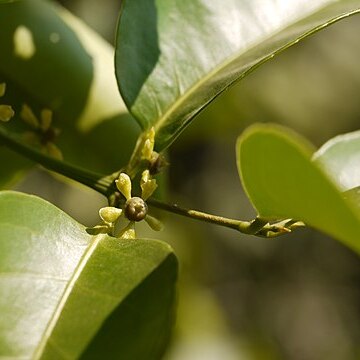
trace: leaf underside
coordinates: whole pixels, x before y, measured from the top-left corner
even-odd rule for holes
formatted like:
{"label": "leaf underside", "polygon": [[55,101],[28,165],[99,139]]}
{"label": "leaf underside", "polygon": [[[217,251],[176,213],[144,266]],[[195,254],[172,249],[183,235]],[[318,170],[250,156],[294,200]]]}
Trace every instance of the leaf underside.
{"label": "leaf underside", "polygon": [[235,82],[286,48],[339,20],[359,12],[360,0],[344,0],[340,1],[326,0],[309,1],[305,0],[253,0],[249,1],[227,0],[222,1],[186,0],[180,2],[173,0],[123,0],[117,33],[115,63],[118,83],[125,102],[130,111],[144,129],[154,126],[157,131],[156,144],[158,150],[162,150],[170,144],[191,121],[198,112],[217,96]]}

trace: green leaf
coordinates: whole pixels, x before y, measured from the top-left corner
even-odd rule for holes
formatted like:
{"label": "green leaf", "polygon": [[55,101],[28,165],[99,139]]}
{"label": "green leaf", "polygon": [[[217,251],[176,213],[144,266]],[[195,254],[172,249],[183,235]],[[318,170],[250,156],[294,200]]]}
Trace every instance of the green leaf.
{"label": "green leaf", "polygon": [[[93,171],[109,173],[115,171],[125,164],[130,155],[140,129],[137,124],[128,114],[125,106],[119,94],[114,73],[113,55],[114,49],[84,24],[60,6],[48,1],[34,0],[21,0],[16,2],[1,4],[0,11],[1,32],[0,37],[0,83],[5,82],[7,87],[5,96],[0,99],[0,103],[11,104],[17,115],[9,122],[2,125],[9,131],[22,135],[33,130],[18,117],[23,103],[29,104],[38,118],[42,109],[48,108],[54,111],[53,127],[60,129],[60,134],[54,141],[61,150],[66,161]],[[5,155],[0,153],[0,161],[5,160]]]}
{"label": "green leaf", "polygon": [[360,186],[359,186],[357,187],[356,187],[346,191],[344,194],[344,198],[351,202],[359,211],[360,213]]}
{"label": "green leaf", "polygon": [[173,318],[174,288],[177,270],[176,259],[169,245],[155,240],[122,240],[103,235],[89,236],[84,227],[51,204],[37,197],[14,192],[0,192],[0,314],[0,358],[51,359],[77,359],[85,351],[86,358],[157,359],[164,350]]}
{"label": "green leaf", "polygon": [[284,128],[273,125],[263,125],[251,126],[239,137],[236,148],[238,169],[242,182],[247,194],[260,216],[271,219],[283,219],[290,218],[303,221],[308,225],[316,228],[342,241],[356,251],[360,252],[360,212],[351,202],[346,200],[341,192],[318,164],[311,160],[314,149],[307,141],[298,135]]}
{"label": "green leaf", "polygon": [[337,136],[324,144],[314,155],[313,160],[325,169],[328,174],[338,185],[341,189],[346,190],[360,186],[360,131],[356,131],[354,132]]}
{"label": "green leaf", "polygon": [[155,126],[157,133],[157,148],[161,150],[170,144],[191,121],[196,114],[212,100],[232,84],[278,53],[308,36],[337,21],[360,11],[360,0],[335,1],[331,0],[294,0],[236,1],[232,0],[216,1],[192,0],[177,1],[173,0],[124,0],[117,31],[116,52],[116,71],[119,87],[128,108],[144,129]]}

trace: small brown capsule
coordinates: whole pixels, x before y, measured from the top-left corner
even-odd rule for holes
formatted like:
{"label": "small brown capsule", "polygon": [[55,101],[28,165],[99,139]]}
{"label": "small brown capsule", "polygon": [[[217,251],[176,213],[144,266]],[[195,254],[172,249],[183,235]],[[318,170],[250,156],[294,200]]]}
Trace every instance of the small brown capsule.
{"label": "small brown capsule", "polygon": [[142,220],[146,217],[148,209],[148,207],[144,200],[138,197],[131,197],[125,204],[124,210],[125,214],[125,215],[128,220],[138,222]]}

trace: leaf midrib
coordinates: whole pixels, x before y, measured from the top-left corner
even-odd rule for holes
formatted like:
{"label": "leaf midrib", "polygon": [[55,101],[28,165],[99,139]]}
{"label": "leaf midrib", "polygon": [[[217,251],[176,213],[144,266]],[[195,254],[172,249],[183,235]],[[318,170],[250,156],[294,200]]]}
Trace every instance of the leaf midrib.
{"label": "leaf midrib", "polygon": [[[293,24],[289,24],[271,33],[260,41],[254,43],[246,49],[240,50],[223,62],[222,62],[206,75],[185,91],[183,95],[178,98],[164,113],[158,120],[154,126],[156,131],[159,131],[163,124],[166,123],[174,111],[178,108],[200,88],[204,84],[220,71],[228,66],[241,56],[254,49],[262,43],[268,40],[290,27],[302,21],[307,17],[315,15],[316,13],[333,5],[334,4],[326,4],[328,5],[321,6],[314,11],[309,13],[305,16],[298,19]],[[267,55],[256,64],[253,65],[246,71],[242,74],[248,74],[253,69],[262,64],[274,56],[303,39],[345,18],[356,14],[360,12],[360,9],[356,9],[349,12],[344,13],[331,19],[324,24],[321,24],[305,33],[292,41],[289,42]],[[223,90],[218,93],[212,99],[219,95]],[[242,77],[240,76],[234,82]]]}
{"label": "leaf midrib", "polygon": [[75,269],[69,280],[59,301],[48,323],[42,336],[41,340],[34,353],[33,359],[37,360],[41,359],[41,357],[49,339],[50,339],[53,331],[61,315],[61,313],[77,281],[88,261],[105,235],[98,235],[93,237],[93,239],[85,251]]}

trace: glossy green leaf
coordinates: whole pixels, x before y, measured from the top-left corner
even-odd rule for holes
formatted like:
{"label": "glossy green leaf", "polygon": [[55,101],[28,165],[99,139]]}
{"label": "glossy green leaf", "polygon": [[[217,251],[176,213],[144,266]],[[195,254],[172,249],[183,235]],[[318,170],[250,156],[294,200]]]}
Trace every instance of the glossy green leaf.
{"label": "glossy green leaf", "polygon": [[124,0],[118,26],[116,50],[116,72],[120,89],[127,106],[144,129],[154,125],[157,131],[157,148],[161,149],[169,145],[190,122],[194,116],[212,100],[232,84],[281,51],[319,30],[341,19],[360,11],[360,0],[318,0],[314,1],[302,0],[265,0],[229,0],[221,1],[185,0],[180,2],[173,0]]}
{"label": "glossy green leaf", "polygon": [[85,358],[159,359],[169,336],[169,330],[173,319],[174,287],[177,270],[176,259],[169,245],[155,240],[122,240],[103,235],[89,236],[84,227],[54,206],[37,197],[14,192],[0,192],[0,358],[43,359],[76,359],[85,351]]}
{"label": "glossy green leaf", "polygon": [[308,225],[316,228],[342,241],[360,253],[360,213],[352,203],[346,200],[341,192],[318,164],[314,163],[311,159],[314,149],[307,141],[289,130],[273,125],[255,125],[246,130],[239,138],[237,144],[237,161],[238,169],[242,182],[247,194],[260,216],[272,219],[283,219],[290,218],[303,221]]}
{"label": "glossy green leaf", "polygon": [[329,176],[338,184],[341,189],[346,190],[360,186],[360,131],[356,131],[351,133],[340,135],[326,142],[314,155],[313,160],[325,169]]}
{"label": "glossy green leaf", "polygon": [[[47,108],[52,109],[54,113],[53,127],[60,129],[60,135],[53,141],[61,150],[66,161],[88,168],[93,171],[110,173],[124,165],[130,155],[139,131],[138,125],[129,115],[119,94],[114,74],[113,55],[114,49],[84,24],[60,6],[48,1],[34,0],[22,0],[0,5],[0,21],[1,25],[0,38],[0,82],[8,84],[5,96],[0,99],[0,103],[10,104],[15,108],[16,116],[9,122],[1,125],[14,132],[22,134],[35,131],[19,119],[22,103],[28,103],[38,117],[42,109]],[[1,162],[5,155],[0,152]]]}

